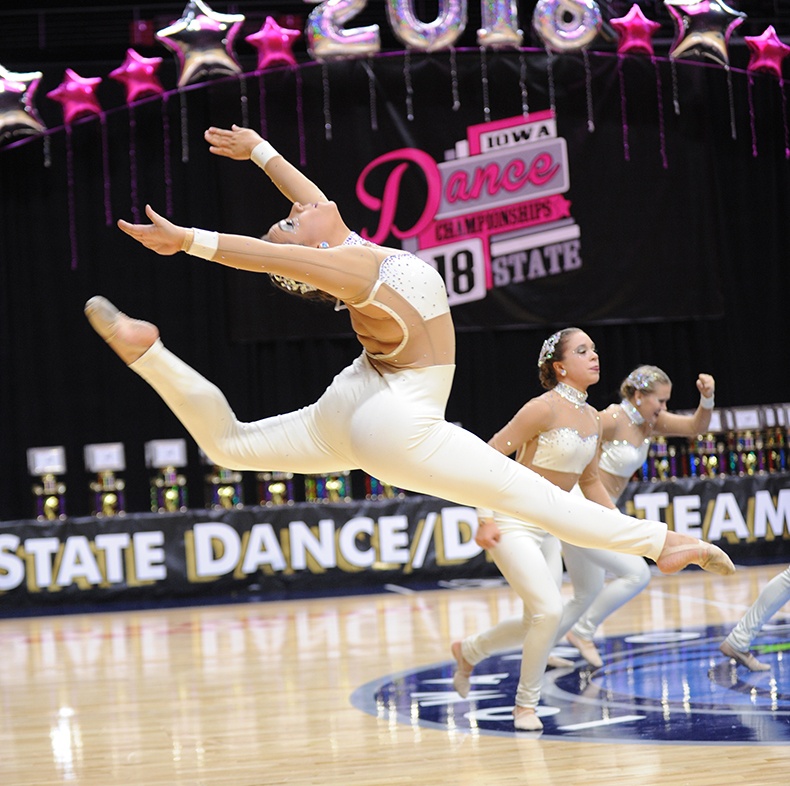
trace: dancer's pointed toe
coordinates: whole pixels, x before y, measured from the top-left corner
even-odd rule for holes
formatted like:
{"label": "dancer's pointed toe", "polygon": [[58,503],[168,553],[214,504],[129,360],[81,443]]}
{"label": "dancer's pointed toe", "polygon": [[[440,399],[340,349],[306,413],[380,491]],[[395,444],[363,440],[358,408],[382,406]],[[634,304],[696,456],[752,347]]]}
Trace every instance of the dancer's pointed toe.
{"label": "dancer's pointed toe", "polygon": [[673,546],[668,546],[664,548],[656,563],[660,571],[664,573],[674,573],[694,563],[706,571],[721,575],[730,575],[735,573],[735,567],[729,556],[721,549],[713,544],[703,541],[696,541]]}
{"label": "dancer's pointed toe", "polygon": [[84,311],[92,327],[103,338],[125,363],[130,364],[142,356],[155,342],[159,337],[159,330],[151,323],[130,318],[103,296],[94,296],[85,303]]}
{"label": "dancer's pointed toe", "polygon": [[726,656],[747,667],[749,670],[754,672],[771,670],[771,666],[758,660],[750,651],[741,651],[736,649],[725,639],[720,646],[721,652]]}
{"label": "dancer's pointed toe", "polygon": [[453,657],[456,661],[456,669],[453,675],[453,686],[457,693],[463,698],[467,697],[471,688],[471,675],[474,667],[464,659],[462,652],[462,645],[460,641],[455,641],[451,646],[451,650]]}
{"label": "dancer's pointed toe", "polygon": [[84,311],[91,325],[94,329],[105,341],[109,342],[113,340],[117,334],[118,330],[118,319],[121,313],[109,300],[102,296],[94,296],[87,301],[84,308]]}
{"label": "dancer's pointed toe", "polygon": [[603,667],[603,661],[595,644],[592,640],[583,638],[577,635],[571,630],[566,635],[568,642],[577,649],[583,658],[595,669]]}

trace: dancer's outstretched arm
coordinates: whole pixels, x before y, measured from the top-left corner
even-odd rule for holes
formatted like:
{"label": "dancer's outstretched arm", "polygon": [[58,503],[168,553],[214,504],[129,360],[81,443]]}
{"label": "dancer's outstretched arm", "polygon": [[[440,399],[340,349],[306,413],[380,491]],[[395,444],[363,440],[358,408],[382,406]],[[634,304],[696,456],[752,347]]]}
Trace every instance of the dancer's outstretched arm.
{"label": "dancer's outstretched arm", "polygon": [[117,222],[120,229],[146,247],[161,255],[172,255],[181,251],[227,266],[248,271],[286,276],[307,283],[342,300],[361,299],[369,292],[378,275],[379,261],[371,249],[364,246],[345,246],[323,249],[269,242],[257,238],[182,227],[171,222],[146,205],[146,212],[151,224],[132,224],[122,219]]}
{"label": "dancer's outstretched arm", "polygon": [[291,164],[254,130],[233,125],[228,129],[211,127],[204,132],[204,138],[209,144],[209,152],[236,160],[251,160],[264,170],[281,193],[293,203],[306,204],[329,201],[324,192],[299,170]]}

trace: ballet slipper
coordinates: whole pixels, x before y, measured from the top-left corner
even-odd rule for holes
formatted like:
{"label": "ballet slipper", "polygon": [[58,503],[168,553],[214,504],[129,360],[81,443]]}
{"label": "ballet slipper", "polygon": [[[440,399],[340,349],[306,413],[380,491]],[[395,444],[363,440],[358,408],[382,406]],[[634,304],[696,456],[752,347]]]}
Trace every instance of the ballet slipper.
{"label": "ballet slipper", "polygon": [[574,634],[572,630],[566,634],[567,641],[579,651],[582,656],[592,667],[597,669],[603,667],[603,661],[597,648],[593,641]]}
{"label": "ballet slipper", "polygon": [[466,698],[470,691],[470,678],[474,667],[463,658],[461,642],[457,641],[451,645],[452,654],[457,664],[456,670],[453,675],[453,686],[456,691],[462,698]]}
{"label": "ballet slipper", "polygon": [[127,365],[134,362],[148,350],[159,337],[158,329],[150,323],[133,319],[117,309],[112,303],[102,296],[95,296],[88,300],[84,308],[87,318],[94,329]]}
{"label": "ballet slipper", "polygon": [[771,665],[760,662],[751,652],[737,650],[725,639],[721,644],[719,648],[724,655],[747,667],[751,672],[763,671],[767,671],[771,669]]}
{"label": "ballet slipper", "polygon": [[547,666],[553,668],[571,668],[574,666],[574,662],[570,660],[557,655],[549,655],[547,659]]}
{"label": "ballet slipper", "polygon": [[702,540],[673,546],[665,546],[661,553],[656,561],[656,565],[661,572],[667,574],[678,572],[690,564],[696,564],[704,570],[720,575],[729,575],[735,572],[735,567],[728,555],[718,547]]}
{"label": "ballet slipper", "polygon": [[539,731],[543,729],[543,725],[536,713],[535,708],[516,705],[513,710],[514,726],[516,730],[531,731]]}

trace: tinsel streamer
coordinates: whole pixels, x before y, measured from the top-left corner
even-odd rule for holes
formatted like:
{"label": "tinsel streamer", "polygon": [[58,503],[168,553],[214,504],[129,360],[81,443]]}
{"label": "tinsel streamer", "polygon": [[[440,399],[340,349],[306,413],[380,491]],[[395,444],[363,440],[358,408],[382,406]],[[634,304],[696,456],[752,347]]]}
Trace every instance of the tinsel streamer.
{"label": "tinsel streamer", "polygon": [[784,80],[780,77],[779,82],[780,92],[782,100],[782,114],[784,126],[785,159],[790,159],[790,131],[788,128],[787,105],[787,99],[784,84]]}
{"label": "tinsel streamer", "polygon": [[368,61],[362,64],[368,76],[368,89],[369,97],[370,119],[371,130],[378,131],[377,108],[377,102],[375,84],[375,77],[373,69],[373,59],[368,57]]}
{"label": "tinsel streamer", "polygon": [[731,136],[732,140],[737,140],[737,134],[735,114],[733,89],[731,69],[729,65],[725,65],[728,92],[729,108],[730,116]]}
{"label": "tinsel streamer", "polygon": [[259,72],[259,120],[260,132],[263,138],[267,137],[266,102],[266,92],[263,72]]}
{"label": "tinsel streamer", "polygon": [[138,180],[137,161],[136,138],[136,118],[134,104],[129,104],[129,151],[131,212],[133,223],[140,223],[140,213],[138,203]]}
{"label": "tinsel streamer", "polygon": [[617,58],[617,68],[620,92],[621,113],[624,159],[630,162],[629,131],[627,117],[627,107],[625,86],[623,64],[623,55],[618,53]]}
{"label": "tinsel streamer", "polygon": [[[295,65],[294,70],[296,77],[296,81],[297,93],[296,97],[297,105],[297,127],[299,140],[300,160],[300,166],[304,167],[307,163],[306,154],[306,144],[304,123],[303,102],[303,89],[301,71],[299,67]],[[331,139],[331,122],[330,120],[329,131],[329,135],[328,139]]]}
{"label": "tinsel streamer", "polygon": [[485,122],[490,122],[491,118],[490,102],[489,97],[489,82],[486,53],[486,48],[482,45],[479,49],[480,53],[481,81],[483,97],[483,110]]}
{"label": "tinsel streamer", "polygon": [[173,184],[171,162],[171,142],[170,123],[168,111],[168,97],[166,93],[163,96],[161,109],[163,134],[163,158],[165,193],[165,214],[169,217],[173,215],[173,195],[172,190]]}
{"label": "tinsel streamer", "polygon": [[522,115],[526,117],[529,115],[529,100],[527,82],[527,72],[526,59],[524,51],[520,49],[519,56],[519,84],[521,96],[522,110]]}
{"label": "tinsel streamer", "polygon": [[547,45],[545,49],[547,57],[547,79],[548,87],[549,103],[552,115],[556,117],[556,97],[555,84],[553,70],[553,56],[549,47]]}
{"label": "tinsel streamer", "polygon": [[188,117],[185,91],[179,90],[180,104],[181,139],[182,150],[181,155],[181,163],[188,163],[189,159]]}
{"label": "tinsel streamer", "polygon": [[70,124],[66,124],[65,128],[66,134],[66,159],[67,173],[68,207],[69,233],[71,256],[71,269],[76,271],[78,262],[77,249],[76,222],[75,211],[75,192],[74,159],[71,134],[71,128]]}
{"label": "tinsel streamer", "polygon": [[413,89],[411,77],[410,58],[410,50],[406,49],[404,56],[404,80],[406,88],[406,110],[407,118],[410,122],[414,120],[413,105]]}
{"label": "tinsel streamer", "polygon": [[676,61],[670,57],[670,64],[672,83],[672,88],[674,111],[676,116],[679,116],[681,112],[680,108],[679,97],[677,74]]}
{"label": "tinsel streamer", "polygon": [[747,92],[750,123],[750,129],[752,145],[752,156],[757,158],[758,154],[756,139],[755,113],[753,101],[753,78],[750,72],[747,77]]}
{"label": "tinsel streamer", "polygon": [[587,126],[590,133],[594,132],[595,126],[593,112],[592,89],[592,77],[588,50],[584,47],[582,51],[585,73],[585,85],[587,109]]}
{"label": "tinsel streamer", "polygon": [[49,135],[45,133],[43,140],[43,158],[44,156],[43,164],[45,168],[50,168],[52,163],[51,152],[51,141]]}
{"label": "tinsel streamer", "polygon": [[[325,139],[328,141],[332,139],[332,125],[331,108],[330,85],[328,66],[326,62],[322,62],[321,66],[322,72],[323,104]],[[297,80],[299,85],[301,85],[301,78],[297,73]],[[300,130],[300,140],[303,135]],[[301,104],[301,95],[298,100]]]}
{"label": "tinsel streamer", "polygon": [[106,114],[102,111],[99,116],[100,120],[101,151],[102,159],[103,181],[104,211],[105,209],[105,226],[112,226],[111,187],[109,156],[106,118]]}
{"label": "tinsel streamer", "polygon": [[662,163],[663,169],[668,169],[668,161],[666,151],[666,142],[664,122],[664,112],[662,86],[660,72],[655,55],[651,55],[651,59],[656,77],[657,102],[660,148]]}
{"label": "tinsel streamer", "polygon": [[461,106],[459,89],[456,51],[456,47],[450,47],[450,69],[451,81],[452,101],[453,99],[452,107],[453,111],[458,111]]}
{"label": "tinsel streamer", "polygon": [[245,74],[239,74],[240,104],[241,117],[242,121],[242,126],[246,128],[249,127],[248,100],[246,78]]}

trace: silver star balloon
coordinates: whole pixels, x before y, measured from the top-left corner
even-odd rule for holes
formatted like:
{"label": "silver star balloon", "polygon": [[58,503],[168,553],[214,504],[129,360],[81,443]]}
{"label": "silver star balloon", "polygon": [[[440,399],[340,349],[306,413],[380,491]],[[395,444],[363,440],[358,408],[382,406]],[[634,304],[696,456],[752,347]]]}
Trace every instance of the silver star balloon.
{"label": "silver star balloon", "polygon": [[745,20],[746,14],[733,9],[720,0],[663,0],[675,23],[677,36],[669,54],[670,58],[710,59],[721,65],[729,66],[729,59],[727,45],[733,30]]}
{"label": "silver star balloon", "polygon": [[201,0],[190,0],[179,19],[156,33],[156,39],[177,54],[180,66],[179,87],[209,78],[239,74],[242,70],[234,55],[233,48],[234,40],[246,18],[240,14],[221,14],[215,12]]}
{"label": "silver star balloon", "polygon": [[22,138],[40,134],[46,129],[33,105],[33,97],[43,75],[40,71],[20,73],[12,72],[0,65],[0,146]]}

